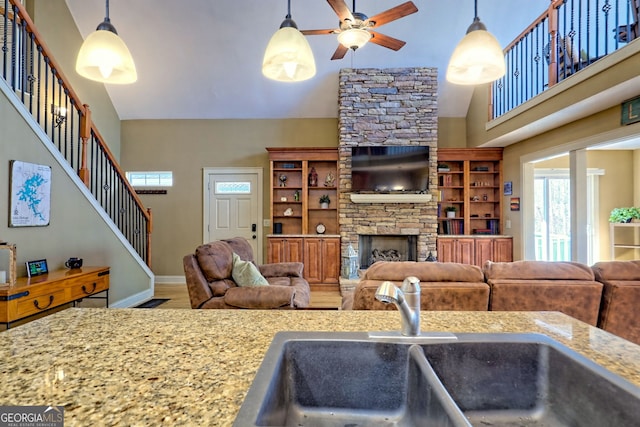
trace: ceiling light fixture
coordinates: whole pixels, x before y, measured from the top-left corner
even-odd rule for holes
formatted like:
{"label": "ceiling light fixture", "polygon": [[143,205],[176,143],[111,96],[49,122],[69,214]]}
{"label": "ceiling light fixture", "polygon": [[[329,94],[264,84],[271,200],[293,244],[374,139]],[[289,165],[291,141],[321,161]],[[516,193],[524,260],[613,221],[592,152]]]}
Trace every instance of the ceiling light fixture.
{"label": "ceiling light fixture", "polygon": [[346,30],[342,31],[338,34],[337,38],[340,44],[349,49],[355,50],[363,46],[372,38],[372,34],[368,31],[364,29],[360,28],[351,28]]}
{"label": "ceiling light fixture", "polygon": [[288,0],[288,12],[278,31],[272,36],[265,51],[262,67],[262,74],[268,78],[279,81],[290,82],[303,81],[313,77],[316,73],[315,61],[309,44],[305,37],[298,29],[291,17],[290,8],[290,0]]}
{"label": "ceiling light fixture", "polygon": [[480,22],[477,11],[477,0],[475,0],[475,16],[473,22],[469,27],[465,36],[456,47],[449,62],[446,74],[446,80],[454,84],[465,85],[475,85],[492,82],[503,76],[506,69],[505,58],[502,48],[496,38],[488,32],[484,24]]}
{"label": "ceiling light fixture", "polygon": [[131,55],[124,41],[118,36],[115,28],[111,23],[109,17],[109,0],[106,0],[106,16],[103,22],[98,25],[97,29],[86,38],[79,51],[76,62],[76,72],[86,78],[103,83],[128,84],[137,81],[137,72]]}

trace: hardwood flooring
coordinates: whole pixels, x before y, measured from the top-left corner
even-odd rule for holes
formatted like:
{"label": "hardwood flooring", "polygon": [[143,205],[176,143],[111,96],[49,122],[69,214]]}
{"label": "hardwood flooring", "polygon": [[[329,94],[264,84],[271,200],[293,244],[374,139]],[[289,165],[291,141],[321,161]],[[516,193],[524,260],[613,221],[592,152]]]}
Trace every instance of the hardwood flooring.
{"label": "hardwood flooring", "polygon": [[[164,284],[155,284],[155,293],[154,298],[168,298],[168,301],[158,306],[159,309],[191,309],[187,288],[185,284]],[[331,308],[335,309],[340,307],[342,298],[339,291],[322,291],[312,290],[311,295],[311,301],[310,306],[313,308]]]}

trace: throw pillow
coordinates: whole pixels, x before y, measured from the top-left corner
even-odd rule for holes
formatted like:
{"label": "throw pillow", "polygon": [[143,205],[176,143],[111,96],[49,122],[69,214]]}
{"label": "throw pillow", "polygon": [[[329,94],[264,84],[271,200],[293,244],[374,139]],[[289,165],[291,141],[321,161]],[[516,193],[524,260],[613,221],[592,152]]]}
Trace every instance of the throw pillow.
{"label": "throw pillow", "polygon": [[268,286],[269,284],[267,280],[263,277],[255,265],[249,261],[243,261],[235,252],[233,255],[233,260],[232,277],[238,286],[254,287],[259,286]]}

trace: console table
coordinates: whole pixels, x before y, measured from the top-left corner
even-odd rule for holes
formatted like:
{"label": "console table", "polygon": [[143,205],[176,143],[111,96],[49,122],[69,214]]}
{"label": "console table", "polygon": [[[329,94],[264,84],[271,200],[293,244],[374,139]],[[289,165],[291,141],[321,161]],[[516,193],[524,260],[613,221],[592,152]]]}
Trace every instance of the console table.
{"label": "console table", "polygon": [[[13,322],[38,314],[59,306],[76,302],[84,298],[100,298],[105,299],[108,308],[109,275],[110,267],[99,266],[101,267],[84,267],[76,269],[65,269],[53,271],[45,275],[30,277],[17,278],[13,287],[8,284],[0,286],[0,324],[4,324],[8,329]],[[95,297],[100,293],[104,293],[105,297]]]}

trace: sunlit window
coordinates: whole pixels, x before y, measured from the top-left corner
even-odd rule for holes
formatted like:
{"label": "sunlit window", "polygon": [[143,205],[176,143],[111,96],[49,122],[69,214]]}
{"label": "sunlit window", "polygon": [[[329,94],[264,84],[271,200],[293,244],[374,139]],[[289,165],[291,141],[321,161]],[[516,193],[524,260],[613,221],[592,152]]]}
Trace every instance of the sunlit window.
{"label": "sunlit window", "polygon": [[173,184],[173,176],[171,171],[136,171],[134,172],[126,172],[126,176],[130,184],[135,187],[171,187]]}
{"label": "sunlit window", "polygon": [[251,182],[215,182],[215,194],[251,194]]}

